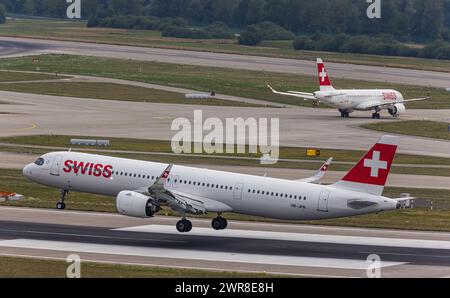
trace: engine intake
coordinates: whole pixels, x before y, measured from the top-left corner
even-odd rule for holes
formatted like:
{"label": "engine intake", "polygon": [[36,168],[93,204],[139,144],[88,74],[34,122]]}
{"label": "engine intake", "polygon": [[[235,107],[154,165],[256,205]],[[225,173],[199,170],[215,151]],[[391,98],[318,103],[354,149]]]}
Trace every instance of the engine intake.
{"label": "engine intake", "polygon": [[120,214],[132,217],[145,218],[153,217],[155,213],[156,213],[160,210],[159,206],[153,204],[151,199],[147,196],[133,191],[122,191],[117,195],[116,200],[116,208],[119,214]]}
{"label": "engine intake", "polygon": [[388,109],[388,111],[390,115],[395,117],[401,114],[406,112],[406,108],[404,104],[395,104],[395,105]]}

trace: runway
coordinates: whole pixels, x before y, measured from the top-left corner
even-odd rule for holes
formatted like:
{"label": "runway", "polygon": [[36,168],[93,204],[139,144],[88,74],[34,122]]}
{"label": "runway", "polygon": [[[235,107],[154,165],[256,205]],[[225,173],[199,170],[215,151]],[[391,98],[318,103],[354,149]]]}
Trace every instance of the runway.
{"label": "runway", "polygon": [[83,261],[94,261],[185,268],[196,268],[250,272],[266,272],[272,274],[288,274],[306,276],[364,277],[368,269],[367,257],[372,254],[378,254],[381,259],[381,277],[444,277],[450,275],[450,233],[443,233],[385,230],[242,222],[230,222],[230,229],[223,231],[213,231],[208,220],[193,220],[194,226],[192,233],[180,235],[175,229],[176,218],[160,217],[145,220],[135,219],[113,214],[6,207],[0,207],[0,255],[57,258],[64,259],[69,253],[78,253]]}
{"label": "runway", "polygon": [[[194,110],[202,109],[204,119],[217,116],[224,124],[227,118],[242,118],[247,119],[250,115],[255,118],[280,118],[280,146],[367,150],[383,133],[358,128],[362,124],[372,122],[367,113],[355,112],[350,119],[341,119],[333,109],[315,109],[299,107],[286,109],[278,108],[255,108],[181,105],[102,100],[5,92],[0,92],[0,102],[9,103],[0,105],[1,112],[8,113],[0,117],[0,137],[6,136],[46,134],[73,135],[85,135],[87,131],[91,136],[137,138],[144,139],[171,140],[177,131],[170,130],[173,120],[180,117],[189,119],[193,123]],[[450,157],[450,141],[407,136],[401,136],[399,152],[411,154]],[[424,119],[444,121],[450,114],[450,110],[410,110],[402,119]],[[382,121],[398,121],[387,116]]]}
{"label": "runway", "polygon": [[[60,41],[5,37],[0,37],[0,56],[7,57],[53,53],[96,56],[101,57],[130,59],[189,65],[207,66],[250,70],[312,75],[317,75],[315,61],[310,61],[229,54],[167,49],[150,48],[89,43]],[[449,88],[450,73],[370,66],[334,63],[327,63],[327,68],[333,77],[372,81],[386,82],[445,88]]]}

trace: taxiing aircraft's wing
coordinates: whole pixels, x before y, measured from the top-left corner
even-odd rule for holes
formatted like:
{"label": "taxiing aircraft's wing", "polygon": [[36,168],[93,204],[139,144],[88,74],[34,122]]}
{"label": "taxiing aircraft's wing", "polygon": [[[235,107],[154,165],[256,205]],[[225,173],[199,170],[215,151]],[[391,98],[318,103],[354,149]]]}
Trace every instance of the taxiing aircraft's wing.
{"label": "taxiing aircraft's wing", "polygon": [[363,110],[369,110],[378,107],[382,107],[391,106],[395,104],[403,104],[411,102],[421,101],[430,99],[430,97],[425,97],[427,98],[421,98],[411,99],[395,102],[380,103],[378,102],[364,102],[357,106],[359,107],[356,108]]}
{"label": "taxiing aircraft's wing", "polygon": [[141,189],[136,191],[149,195],[157,202],[163,202],[165,203],[174,210],[182,213],[184,212],[196,214],[204,214],[208,212],[229,212],[233,209],[227,205],[217,201],[202,197],[177,191],[169,190],[165,187],[166,182],[170,174],[173,165],[169,165],[164,171],[156,180],[152,186],[145,190]]}
{"label": "taxiing aircraft's wing", "polygon": [[311,183],[316,183],[321,180],[326,173],[328,169],[332,162],[333,158],[331,157],[324,163],[316,173],[316,174],[310,177],[298,180],[296,180],[294,181]]}
{"label": "taxiing aircraft's wing", "polygon": [[267,85],[268,87],[273,93],[281,95],[291,96],[296,97],[303,98],[306,100],[317,100],[313,93],[296,92],[294,91],[285,92],[281,92],[274,89],[269,85]]}
{"label": "taxiing aircraft's wing", "polygon": [[407,99],[403,101],[403,103],[414,102],[426,100],[430,99],[432,97],[426,97],[422,98],[408,99]]}

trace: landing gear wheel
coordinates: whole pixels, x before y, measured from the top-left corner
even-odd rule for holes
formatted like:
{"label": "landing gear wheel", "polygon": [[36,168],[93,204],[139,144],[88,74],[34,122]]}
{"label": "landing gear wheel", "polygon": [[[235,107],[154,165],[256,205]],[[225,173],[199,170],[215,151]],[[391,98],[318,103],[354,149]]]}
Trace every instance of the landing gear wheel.
{"label": "landing gear wheel", "polygon": [[349,118],[349,114],[350,114],[349,112],[344,110],[340,110],[341,116],[341,118]]}
{"label": "landing gear wheel", "polygon": [[61,195],[60,200],[56,205],[56,209],[60,210],[64,210],[66,208],[66,204],[64,202],[66,198],[66,196],[68,193],[68,191],[66,190],[61,190]]}
{"label": "landing gear wheel", "polygon": [[227,228],[228,223],[226,219],[221,217],[217,217],[213,219],[211,224],[213,228],[213,229],[218,230],[223,230]]}
{"label": "landing gear wheel", "polygon": [[225,218],[221,218],[222,222],[222,226],[221,229],[223,230],[227,228],[228,224],[228,222]]}
{"label": "landing gear wheel", "polygon": [[377,112],[372,114],[372,119],[381,119],[381,117],[380,113]]}
{"label": "landing gear wheel", "polygon": [[56,209],[60,210],[64,210],[66,208],[66,204],[62,202],[58,202],[56,205]]}
{"label": "landing gear wheel", "polygon": [[177,230],[182,233],[189,232],[192,230],[192,225],[191,221],[185,219],[181,219],[183,220],[178,221],[176,225]]}

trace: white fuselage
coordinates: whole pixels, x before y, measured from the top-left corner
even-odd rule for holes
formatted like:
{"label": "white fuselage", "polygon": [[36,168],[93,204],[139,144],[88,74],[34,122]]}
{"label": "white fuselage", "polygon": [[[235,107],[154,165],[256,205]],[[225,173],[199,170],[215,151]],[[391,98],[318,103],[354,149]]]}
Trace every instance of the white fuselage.
{"label": "white fuselage", "polygon": [[[217,201],[229,206],[233,212],[251,215],[281,219],[306,220],[343,217],[395,209],[397,204],[395,200],[380,196],[374,196],[369,194],[327,186],[270,178],[181,166],[174,166],[165,185],[167,189]],[[41,184],[65,190],[113,196],[124,190],[135,190],[146,189],[154,183],[157,178],[167,168],[166,164],[71,152],[56,152],[43,155],[44,162],[41,166],[33,163],[26,166],[23,171],[26,178]],[[350,208],[347,204],[349,200],[368,199],[378,201],[377,205],[359,209]]]}
{"label": "white fuselage", "polygon": [[317,99],[328,104],[329,105],[342,110],[357,110],[366,111],[368,106],[373,106],[377,104],[384,105],[388,108],[385,104],[390,103],[395,104],[404,102],[404,99],[401,93],[395,90],[359,89],[344,89],[340,90],[318,91],[314,93]]}

